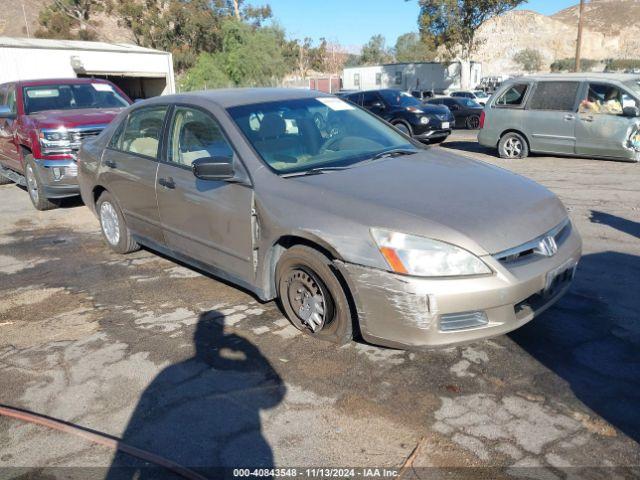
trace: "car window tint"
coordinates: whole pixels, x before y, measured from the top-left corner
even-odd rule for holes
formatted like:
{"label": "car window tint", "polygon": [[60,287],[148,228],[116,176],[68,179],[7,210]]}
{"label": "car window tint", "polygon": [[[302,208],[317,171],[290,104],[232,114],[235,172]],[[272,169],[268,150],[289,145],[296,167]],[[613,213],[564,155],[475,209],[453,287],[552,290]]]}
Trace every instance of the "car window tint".
{"label": "car window tint", "polygon": [[[214,157],[232,159],[233,151],[224,136],[218,124],[212,116],[200,110],[186,107],[177,107],[174,114],[172,127],[169,139],[169,161],[181,165],[190,167],[195,160]],[[257,114],[252,120],[259,122]]]}
{"label": "car window tint", "polygon": [[157,159],[158,149],[165,115],[168,108],[167,106],[152,107],[142,108],[134,111],[129,115],[126,126],[123,131],[120,149],[124,151]]}
{"label": "car window tint", "polygon": [[539,82],[536,87],[529,103],[529,108],[533,110],[574,111],[576,102],[576,98],[580,84],[579,82],[563,81],[550,81],[548,82]]}
{"label": "car window tint", "polygon": [[372,107],[374,103],[379,102],[377,103],[381,102],[381,101],[378,95],[374,92],[364,92],[362,95],[363,100],[362,101],[363,106],[366,107]]}
{"label": "car window tint", "polygon": [[579,109],[580,113],[611,115],[622,115],[624,100],[622,90],[614,85],[590,83],[588,86],[586,97],[581,101]]}
{"label": "car window tint", "polygon": [[528,84],[514,84],[509,87],[496,101],[495,105],[499,107],[516,107],[522,105],[528,88]]}

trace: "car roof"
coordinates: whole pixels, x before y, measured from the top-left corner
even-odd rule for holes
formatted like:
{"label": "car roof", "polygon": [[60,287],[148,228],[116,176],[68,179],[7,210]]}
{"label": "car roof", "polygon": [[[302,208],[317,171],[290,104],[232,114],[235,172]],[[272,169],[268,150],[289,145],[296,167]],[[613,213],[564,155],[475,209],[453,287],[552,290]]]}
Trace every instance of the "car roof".
{"label": "car roof", "polygon": [[536,81],[549,80],[577,80],[581,81],[600,80],[610,80],[623,82],[634,81],[640,81],[640,75],[636,74],[603,73],[602,73],[554,73],[548,74],[517,77],[509,80],[532,80]]}
{"label": "car roof", "polygon": [[20,86],[26,87],[35,86],[45,86],[59,84],[78,84],[101,83],[111,83],[106,80],[102,79],[86,78],[53,78],[51,79],[21,80],[13,82],[6,82],[6,84],[16,84]]}
{"label": "car roof", "polygon": [[311,98],[330,97],[331,95],[318,91],[310,90],[287,88],[229,88],[227,89],[221,89],[191,92],[157,97],[141,102],[146,104],[159,103],[173,103],[188,102],[195,99],[206,100],[217,105],[222,108],[227,108],[246,105],[272,102],[277,101]]}

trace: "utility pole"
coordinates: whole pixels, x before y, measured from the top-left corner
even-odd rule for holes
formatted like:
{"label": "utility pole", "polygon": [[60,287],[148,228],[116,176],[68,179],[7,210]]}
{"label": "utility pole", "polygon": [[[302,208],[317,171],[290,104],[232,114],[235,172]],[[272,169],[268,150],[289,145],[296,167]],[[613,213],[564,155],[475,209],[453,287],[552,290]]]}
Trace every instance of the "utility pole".
{"label": "utility pole", "polygon": [[575,68],[575,72],[580,72],[581,68],[581,47],[582,43],[583,21],[583,17],[585,0],[580,0],[579,14],[578,23],[578,30],[576,47]]}

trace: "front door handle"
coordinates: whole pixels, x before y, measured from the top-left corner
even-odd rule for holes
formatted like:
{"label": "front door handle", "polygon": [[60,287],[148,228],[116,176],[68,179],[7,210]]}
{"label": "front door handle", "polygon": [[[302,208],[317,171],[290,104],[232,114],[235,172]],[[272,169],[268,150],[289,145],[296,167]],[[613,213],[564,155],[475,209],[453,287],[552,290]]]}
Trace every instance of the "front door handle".
{"label": "front door handle", "polygon": [[168,189],[174,189],[175,187],[175,183],[172,177],[168,177],[164,178],[160,178],[158,181],[159,184],[164,187]]}
{"label": "front door handle", "polygon": [[564,116],[564,120],[567,121],[575,120],[575,115],[571,114],[568,114]]}
{"label": "front door handle", "polygon": [[584,116],[586,117],[581,117],[581,120],[587,122],[593,122],[594,118],[593,116]]}
{"label": "front door handle", "polygon": [[116,162],[112,160],[106,160],[104,163],[107,167],[115,169],[117,166]]}

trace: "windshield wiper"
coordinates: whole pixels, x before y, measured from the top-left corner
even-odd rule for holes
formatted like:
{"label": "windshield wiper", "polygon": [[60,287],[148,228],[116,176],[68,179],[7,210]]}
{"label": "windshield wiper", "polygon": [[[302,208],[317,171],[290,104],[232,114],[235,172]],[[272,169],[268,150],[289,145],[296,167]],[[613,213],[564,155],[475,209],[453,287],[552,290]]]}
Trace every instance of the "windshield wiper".
{"label": "windshield wiper", "polygon": [[392,157],[408,155],[412,155],[418,153],[418,150],[406,149],[392,149],[388,150],[382,151],[376,154],[366,161],[370,161],[379,159],[387,157]]}
{"label": "windshield wiper", "polygon": [[304,171],[290,173],[281,175],[281,177],[286,178],[322,174],[326,172],[346,170],[351,167],[345,166],[347,167],[317,167]]}

